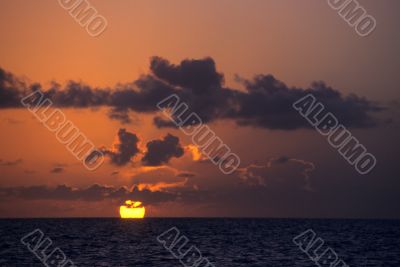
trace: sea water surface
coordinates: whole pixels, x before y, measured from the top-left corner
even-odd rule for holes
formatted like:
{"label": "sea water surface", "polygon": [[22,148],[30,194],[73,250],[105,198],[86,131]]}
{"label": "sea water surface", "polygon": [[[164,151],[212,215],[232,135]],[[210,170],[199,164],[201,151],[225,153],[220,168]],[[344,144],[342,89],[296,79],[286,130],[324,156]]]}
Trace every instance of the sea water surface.
{"label": "sea water surface", "polygon": [[0,219],[0,266],[14,267],[29,266],[46,266],[32,254],[20,241],[22,237],[36,229],[40,229],[53,242],[52,247],[58,247],[78,266],[102,266],[175,267],[183,265],[156,240],[159,235],[172,227],[177,227],[189,240],[189,245],[195,245],[216,267],[307,266],[318,266],[292,242],[293,238],[308,229],[312,229],[330,247],[337,253],[340,258],[350,266],[369,266],[400,267],[400,221],[390,220],[340,220],[264,219],[204,219],[178,218],[174,219],[148,218],[141,220],[126,220],[107,218],[79,219]]}

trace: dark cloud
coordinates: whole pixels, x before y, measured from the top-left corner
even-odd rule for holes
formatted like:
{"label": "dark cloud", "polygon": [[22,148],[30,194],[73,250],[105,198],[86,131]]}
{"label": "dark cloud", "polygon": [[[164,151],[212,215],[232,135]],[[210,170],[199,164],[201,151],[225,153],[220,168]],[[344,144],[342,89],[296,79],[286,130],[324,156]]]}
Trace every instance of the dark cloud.
{"label": "dark cloud", "polygon": [[157,204],[165,202],[173,201],[177,199],[177,195],[173,193],[163,192],[159,191],[155,192],[146,189],[140,190],[136,187],[134,187],[130,190],[125,187],[121,187],[119,188],[96,184],[86,188],[75,188],[64,185],[59,185],[55,187],[39,186],[17,187],[4,187],[0,188],[0,198],[16,198],[28,200],[62,200],[73,201],[77,200],[88,201],[100,201],[110,199],[120,200],[123,201],[127,199],[139,199],[145,204]]}
{"label": "dark cloud", "polygon": [[206,58],[201,60],[184,60],[178,65],[171,64],[169,61],[159,57],[154,57],[151,61],[150,68],[153,74],[160,79],[165,81],[169,84],[192,90],[195,95],[201,95],[209,93],[213,93],[214,88],[221,88],[224,80],[223,75],[217,72],[214,60],[210,58]]}
{"label": "dark cloud", "polygon": [[339,91],[332,88],[321,82],[315,82],[308,89],[296,88],[290,88],[283,83],[271,75],[258,75],[252,81],[244,80],[240,81],[246,86],[247,93],[241,94],[239,108],[232,116],[236,118],[239,125],[249,125],[272,129],[284,129],[288,130],[292,129],[309,127],[309,123],[305,119],[300,116],[296,116],[292,106],[294,102],[311,93],[325,106],[326,110],[333,113],[338,118],[341,123],[350,127],[355,127],[362,128],[375,126],[376,122],[369,114],[380,111],[383,109],[364,98],[352,94],[344,97]]}
{"label": "dark cloud", "polygon": [[56,174],[58,174],[64,172],[64,168],[62,167],[55,167],[49,172]]}
{"label": "dark cloud", "polygon": [[[179,138],[169,134],[160,140],[153,140],[147,143],[147,150],[141,160],[144,165],[149,166],[160,166],[169,162],[172,157],[180,158],[184,154],[184,150],[179,142]],[[120,129],[118,133],[118,141],[114,144],[112,149],[108,149],[102,148],[103,153],[111,158],[111,163],[120,166],[122,166],[132,162],[132,158],[136,156],[140,151],[139,146],[138,148],[139,139],[136,134],[126,131],[126,129]],[[111,175],[117,174],[116,172]]]}
{"label": "dark cloud", "polygon": [[110,106],[115,108],[122,109],[128,109],[132,111],[139,112],[148,112],[150,113],[158,111],[157,104],[159,102],[176,91],[175,88],[157,78],[152,75],[146,75],[139,78],[139,79],[132,83],[121,85],[114,90],[110,98]]}
{"label": "dark cloud", "polygon": [[171,120],[169,120],[159,116],[155,116],[153,119],[153,123],[159,128],[178,128],[178,126]]}
{"label": "dark cloud", "polygon": [[20,100],[24,94],[26,87],[25,83],[20,79],[19,79],[12,74],[7,72],[0,68],[0,108],[16,107],[20,107]]}
{"label": "dark cloud", "polygon": [[143,164],[149,166],[158,166],[169,162],[170,159],[174,157],[179,158],[184,154],[184,150],[182,146],[181,146],[179,142],[179,138],[169,134],[166,135],[163,140],[154,140],[147,143],[147,150],[142,160]]}
{"label": "dark cloud", "polygon": [[177,177],[188,178],[195,177],[196,175],[195,173],[189,172],[182,172],[176,175]]}
{"label": "dark cloud", "polygon": [[103,149],[103,152],[110,157],[112,163],[120,166],[124,165],[130,162],[135,155],[140,152],[138,145],[139,140],[136,134],[128,132],[124,129],[120,129],[118,133],[118,141],[114,146],[112,150]]}
{"label": "dark cloud", "polygon": [[[49,90],[45,91],[45,96],[50,99],[51,99],[54,105],[60,107],[79,107],[77,108],[96,107],[101,106],[110,105],[111,90],[107,89],[97,88],[93,88],[87,85],[73,81],[69,81],[63,89],[59,84],[53,83],[53,86]],[[34,89],[39,89],[40,85],[36,85],[31,88]]]}
{"label": "dark cloud", "polygon": [[291,159],[287,156],[282,156],[280,157],[275,159],[271,159],[271,161],[270,162],[279,164],[283,164],[289,162]]}
{"label": "dark cloud", "polygon": [[[150,64],[150,73],[142,76],[132,83],[120,84],[112,88],[93,88],[87,85],[71,81],[63,87],[54,83],[49,90],[44,90],[46,97],[50,98],[57,107],[90,107],[107,106],[111,108],[109,114],[110,118],[126,123],[130,123],[129,111],[152,113],[158,112],[157,103],[174,93],[190,107],[190,111],[198,114],[204,123],[222,119],[232,119],[239,125],[275,129],[291,130],[301,128],[309,128],[310,124],[293,109],[292,104],[307,94],[311,93],[331,112],[338,118],[340,122],[348,127],[362,128],[375,126],[378,120],[371,115],[382,110],[378,105],[366,99],[353,94],[345,96],[341,94],[339,90],[332,88],[322,82],[315,82],[308,88],[291,88],[271,75],[259,75],[250,80],[238,78],[238,81],[244,85],[245,91],[224,87],[224,76],[217,71],[215,61],[211,58],[197,59],[186,59],[176,65],[160,57],[152,57]],[[26,85],[12,75],[0,69],[0,108],[20,106],[19,99],[28,90]],[[156,116],[153,123],[159,127],[176,127],[170,120]],[[30,90],[41,89],[39,84],[30,85]]]}
{"label": "dark cloud", "polygon": [[240,178],[250,185],[263,186],[275,189],[294,190],[299,189],[313,191],[310,179],[310,175],[315,169],[314,163],[303,160],[292,158],[285,156],[282,157],[271,159],[264,165],[253,164],[239,170],[238,173]]}
{"label": "dark cloud", "polygon": [[112,119],[119,121],[123,124],[128,124],[132,123],[132,120],[130,116],[129,115],[129,110],[125,108],[123,109],[116,108],[112,108],[108,113],[109,118]]}
{"label": "dark cloud", "polygon": [[18,159],[13,161],[5,161],[1,159],[0,160],[0,166],[14,166],[22,163],[23,160],[22,159]]}

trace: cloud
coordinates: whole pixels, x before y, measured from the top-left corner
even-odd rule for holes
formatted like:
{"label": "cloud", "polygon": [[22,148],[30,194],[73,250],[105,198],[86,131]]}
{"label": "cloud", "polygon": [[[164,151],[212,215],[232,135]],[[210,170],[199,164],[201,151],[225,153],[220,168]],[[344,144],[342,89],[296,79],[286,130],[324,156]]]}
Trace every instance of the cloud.
{"label": "cloud", "polygon": [[311,162],[299,159],[292,158],[285,156],[282,157],[271,159],[264,165],[252,164],[244,168],[238,170],[239,177],[248,185],[263,186],[277,189],[290,190],[302,189],[310,191],[313,191],[310,179],[310,175],[315,169],[315,165]]}
{"label": "cloud", "polygon": [[123,201],[127,199],[139,199],[145,204],[153,205],[165,202],[174,201],[178,197],[176,193],[163,192],[159,191],[153,192],[147,189],[139,190],[136,186],[129,190],[125,187],[120,187],[118,188],[110,186],[94,184],[86,188],[75,188],[65,185],[59,185],[55,187],[49,187],[44,185],[23,187],[0,187],[0,198],[17,198],[27,200],[57,200],[74,201],[78,200],[85,201],[100,201],[108,199],[113,199]]}
{"label": "cloud", "polygon": [[20,107],[20,100],[24,94],[26,87],[25,83],[20,79],[19,79],[11,73],[7,72],[0,68],[0,107],[3,108],[16,107]]}
{"label": "cloud", "polygon": [[296,101],[310,93],[314,95],[318,101],[324,104],[327,111],[332,112],[338,118],[341,123],[350,127],[362,128],[375,126],[377,122],[369,114],[383,110],[375,104],[363,98],[352,94],[344,97],[339,91],[332,88],[321,82],[313,82],[310,87],[305,89],[299,88],[290,88],[282,82],[278,80],[272,75],[258,75],[252,80],[238,79],[245,86],[247,93],[241,94],[239,107],[232,116],[236,119],[239,125],[248,125],[265,128],[274,129],[283,129],[288,130],[309,127],[308,122],[300,116],[295,116],[293,112],[292,104]]}
{"label": "cloud", "polygon": [[194,176],[194,174],[189,172],[183,172],[169,166],[160,166],[156,167],[142,167],[139,173],[135,174],[132,178],[132,184],[140,189],[146,188],[152,191],[161,191],[172,190],[174,191],[179,188],[185,188],[183,187],[193,188],[194,184],[189,182],[189,178]]}
{"label": "cloud", "polygon": [[58,174],[64,172],[64,168],[62,167],[54,167],[50,172],[54,174]]}
{"label": "cloud", "polygon": [[[19,101],[22,95],[26,95],[29,90],[41,89],[47,97],[52,100],[55,106],[81,108],[105,106],[110,107],[109,115],[111,119],[116,119],[124,123],[130,123],[129,111],[151,113],[158,112],[157,103],[174,93],[190,107],[190,111],[198,114],[204,123],[218,120],[229,119],[234,120],[239,126],[250,126],[271,129],[292,130],[302,128],[310,128],[310,124],[293,109],[292,104],[299,99],[310,93],[325,105],[327,111],[333,112],[340,122],[348,127],[364,128],[377,126],[378,120],[371,115],[384,110],[375,103],[362,97],[352,94],[345,96],[338,90],[331,87],[322,82],[314,82],[307,88],[290,87],[270,74],[260,74],[251,79],[236,78],[245,87],[245,91],[224,87],[224,75],[217,71],[216,64],[212,58],[196,59],[186,59],[178,64],[171,64],[168,60],[158,57],[152,57],[150,64],[150,73],[142,76],[133,82],[118,85],[113,88],[94,88],[82,83],[71,81],[62,87],[54,82],[48,90],[43,90],[39,84],[28,85],[11,74],[0,69],[0,108],[15,107],[20,107]],[[177,127],[170,121],[156,115],[153,123],[158,127]]]}
{"label": "cloud", "polygon": [[[73,81],[69,81],[63,89],[58,83],[53,83],[50,89],[44,92],[46,97],[52,100],[54,105],[60,107],[70,107],[83,108],[105,106],[110,105],[110,101],[112,93],[109,88],[94,88],[88,85],[81,83]],[[31,86],[31,90],[41,89],[40,85],[36,84]]]}
{"label": "cloud", "polygon": [[150,64],[150,68],[153,74],[160,79],[165,81],[169,84],[192,90],[194,94],[199,95],[210,93],[216,88],[220,88],[222,86],[224,79],[223,75],[217,72],[214,60],[211,58],[206,58],[199,60],[184,60],[178,65],[171,64],[168,60],[158,57],[153,57]]}
{"label": "cloud", "polygon": [[195,173],[189,172],[182,172],[178,174],[177,173],[176,177],[188,178],[195,177],[196,175]]}
{"label": "cloud", "polygon": [[129,115],[129,110],[126,109],[112,108],[108,113],[109,118],[115,120],[119,121],[123,124],[128,124],[132,123],[132,120],[130,116]]}
{"label": "cloud", "polygon": [[[150,141],[146,144],[147,149],[141,159],[141,163],[145,166],[157,167],[168,163],[174,157],[178,158],[182,156],[185,150],[179,142],[179,138],[168,133],[163,139],[158,139]],[[136,134],[126,131],[126,129],[120,129],[118,132],[117,139],[112,149],[100,148],[106,156],[110,157],[111,163],[118,166],[123,166],[134,161],[131,160],[138,154],[142,152],[139,147],[139,139]],[[117,174],[115,172],[111,175]]]}
{"label": "cloud", "polygon": [[1,159],[0,160],[0,166],[14,166],[22,163],[23,161],[22,159],[18,159],[13,161],[5,161]]}
{"label": "cloud", "polygon": [[111,150],[103,149],[103,152],[110,157],[112,163],[119,166],[125,165],[130,162],[133,157],[140,152],[138,145],[139,139],[136,134],[126,131],[126,129],[120,129],[118,133],[118,139]]}
{"label": "cloud", "polygon": [[158,166],[167,163],[174,157],[179,158],[184,154],[184,150],[182,146],[181,146],[179,142],[179,138],[168,133],[162,140],[154,140],[147,143],[147,150],[142,160],[143,164],[147,166]]}

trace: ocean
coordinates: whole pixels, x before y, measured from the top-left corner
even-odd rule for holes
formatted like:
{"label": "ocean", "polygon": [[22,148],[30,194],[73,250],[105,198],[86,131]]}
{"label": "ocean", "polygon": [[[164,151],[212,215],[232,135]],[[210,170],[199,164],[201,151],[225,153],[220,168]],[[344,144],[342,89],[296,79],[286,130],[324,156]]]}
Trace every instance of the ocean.
{"label": "ocean", "polygon": [[[106,266],[171,267],[186,266],[158,241],[157,237],[171,228],[179,231],[180,237],[187,237],[187,245],[196,247],[202,256],[216,267],[307,266],[319,266],[292,240],[309,229],[324,242],[324,248],[331,248],[342,262],[350,266],[365,266],[400,267],[400,220],[350,220],[304,219],[276,219],[186,218],[148,218],[141,220],[123,220],[115,218],[73,218],[69,219],[0,219],[0,267],[45,266],[40,257],[35,256],[35,251],[28,250],[28,245],[22,243],[20,239],[37,229],[43,234],[42,239],[48,238],[52,242],[47,251],[47,255],[57,246],[75,266]],[[33,238],[30,243],[39,240]],[[49,261],[47,266],[54,266]]]}

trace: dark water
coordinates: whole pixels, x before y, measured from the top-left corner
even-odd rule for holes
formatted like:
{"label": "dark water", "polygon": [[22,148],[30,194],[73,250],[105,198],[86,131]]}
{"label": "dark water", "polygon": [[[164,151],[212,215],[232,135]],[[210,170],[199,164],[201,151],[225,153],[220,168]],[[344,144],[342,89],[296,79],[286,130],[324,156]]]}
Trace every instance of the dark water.
{"label": "dark water", "polygon": [[327,246],[332,248],[349,266],[369,266],[400,267],[400,221],[360,220],[303,220],[281,219],[148,219],[134,221],[115,219],[36,219],[0,220],[0,266],[45,266],[19,241],[22,237],[37,228],[53,241],[53,247],[58,247],[78,266],[151,266],[174,267],[183,265],[168,252],[157,240],[157,236],[175,225],[189,240],[189,245],[195,245],[216,267],[269,266],[318,266],[293,243],[292,239],[309,228],[313,229],[318,236],[325,240]]}

